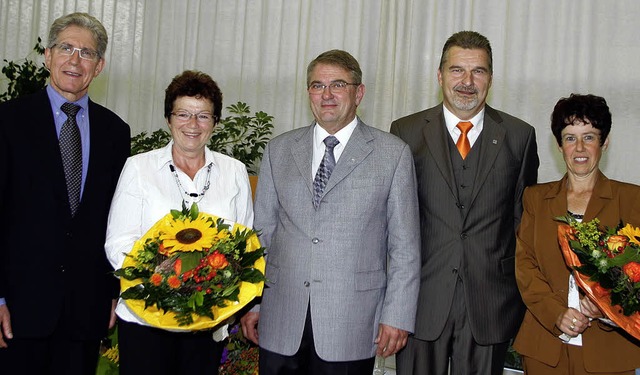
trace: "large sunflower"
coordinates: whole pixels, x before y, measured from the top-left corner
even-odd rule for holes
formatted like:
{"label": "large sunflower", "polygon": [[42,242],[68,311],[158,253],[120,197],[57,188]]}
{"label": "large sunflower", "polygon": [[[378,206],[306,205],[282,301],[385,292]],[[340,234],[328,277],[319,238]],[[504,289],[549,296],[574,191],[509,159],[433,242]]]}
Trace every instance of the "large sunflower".
{"label": "large sunflower", "polygon": [[177,219],[173,220],[161,229],[160,239],[167,255],[177,252],[186,252],[201,251],[204,249],[210,248],[214,240],[218,234],[218,230],[208,218],[201,214],[194,220],[187,218],[183,220]]}
{"label": "large sunflower", "polygon": [[626,225],[626,226],[618,231],[618,234],[623,235],[629,237],[630,242],[640,245],[640,229],[629,224]]}

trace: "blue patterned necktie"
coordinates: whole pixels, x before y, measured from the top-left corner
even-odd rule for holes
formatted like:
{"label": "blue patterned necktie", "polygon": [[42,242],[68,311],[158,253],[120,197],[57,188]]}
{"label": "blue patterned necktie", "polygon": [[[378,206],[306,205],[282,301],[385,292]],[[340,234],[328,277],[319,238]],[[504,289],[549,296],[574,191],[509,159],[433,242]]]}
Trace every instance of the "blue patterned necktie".
{"label": "blue patterned necktie", "polygon": [[80,133],[76,120],[76,116],[81,107],[70,103],[64,103],[61,107],[62,111],[67,115],[67,119],[62,126],[59,138],[59,143],[63,164],[71,212],[74,217],[80,204],[80,198],[82,175],[82,151]]}
{"label": "blue patterned necktie", "polygon": [[323,141],[326,147],[324,156],[318,169],[313,183],[314,191],[314,195],[313,204],[316,209],[319,207],[320,201],[325,188],[334,168],[336,163],[333,151],[335,146],[339,144],[339,140],[334,136],[328,136]]}

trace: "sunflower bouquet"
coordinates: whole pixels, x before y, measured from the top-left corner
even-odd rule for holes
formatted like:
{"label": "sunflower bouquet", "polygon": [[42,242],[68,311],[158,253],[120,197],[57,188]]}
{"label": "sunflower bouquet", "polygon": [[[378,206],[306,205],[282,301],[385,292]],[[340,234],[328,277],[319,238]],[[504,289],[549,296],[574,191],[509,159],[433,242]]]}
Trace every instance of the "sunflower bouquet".
{"label": "sunflower bouquet", "polygon": [[600,228],[598,218],[585,222],[579,222],[571,217],[560,217],[555,219],[563,223],[558,228],[558,236],[565,262],[575,271],[574,275],[577,283],[608,318],[636,338],[640,339],[640,229],[629,224],[620,223],[616,228]]}
{"label": "sunflower bouquet", "polygon": [[234,314],[257,296],[261,295],[265,280],[264,273],[265,262],[263,256],[264,249],[260,246],[256,232],[239,224],[229,225],[221,218],[199,212],[195,204],[189,209],[173,210],[158,222],[139,240],[134,245],[132,250],[126,257],[122,268],[114,272],[121,278],[121,297],[130,309],[150,325],[166,329],[179,330],[195,330],[212,328]]}

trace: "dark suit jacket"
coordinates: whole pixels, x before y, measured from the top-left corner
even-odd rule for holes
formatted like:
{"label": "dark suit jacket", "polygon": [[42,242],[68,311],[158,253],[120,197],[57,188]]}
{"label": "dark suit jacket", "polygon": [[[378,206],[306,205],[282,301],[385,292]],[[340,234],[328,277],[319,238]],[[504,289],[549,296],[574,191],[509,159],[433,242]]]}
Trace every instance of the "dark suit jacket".
{"label": "dark suit jacket", "polygon": [[62,163],[52,110],[46,91],[42,90],[36,94],[0,104],[0,237],[3,243],[0,247],[0,296],[5,297],[11,315],[14,338],[41,338],[51,333],[62,315],[75,324],[69,336],[81,339],[99,338],[106,333],[111,303],[117,292],[117,284],[106,259],[104,248],[106,224],[112,196],[122,167],[130,152],[130,131],[128,125],[108,109],[89,101],[90,149],[88,172],[79,210],[75,217],[71,217]]}
{"label": "dark suit jacket", "polygon": [[524,188],[536,182],[538,163],[535,129],[521,120],[486,106],[480,148],[479,162],[470,204],[463,215],[458,207],[457,189],[448,144],[451,138],[446,128],[442,104],[430,109],[399,119],[392,123],[391,132],[399,136],[409,144],[413,153],[418,183],[418,192],[421,220],[422,256],[421,285],[416,324],[415,337],[424,340],[435,340],[441,335],[448,317],[458,277],[464,282],[465,299],[471,330],[476,341],[483,345],[505,342],[514,336],[520,324],[524,310],[517,288],[514,275],[515,232],[521,217],[521,199]]}
{"label": "dark suit jacket", "polygon": [[[557,222],[552,219],[567,214],[566,176],[561,180],[528,188],[524,195],[524,211],[521,225],[518,230],[516,272],[519,287],[528,310],[514,344],[515,349],[522,354],[555,367],[559,361],[563,344],[557,336],[562,333],[555,325],[557,319],[568,307],[568,285],[569,271],[563,259],[557,240]],[[617,330],[598,322],[593,324],[582,334],[584,367],[589,372],[617,373],[640,367],[640,347],[637,340],[631,341]],[[588,221],[597,217],[603,226],[615,227],[621,221],[640,226],[640,186],[610,180],[600,174],[585,213],[584,220]]]}

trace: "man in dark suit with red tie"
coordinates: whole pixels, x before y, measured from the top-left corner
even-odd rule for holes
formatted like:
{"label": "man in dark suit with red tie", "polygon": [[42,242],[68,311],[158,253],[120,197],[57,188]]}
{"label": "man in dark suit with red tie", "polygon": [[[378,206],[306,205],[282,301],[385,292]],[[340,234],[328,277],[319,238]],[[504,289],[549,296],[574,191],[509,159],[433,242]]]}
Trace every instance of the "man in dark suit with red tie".
{"label": "man in dark suit with red tie", "polygon": [[390,130],[409,144],[413,154],[417,177],[420,212],[422,269],[415,332],[397,358],[398,375],[425,375],[502,374],[504,361],[510,338],[514,337],[523,318],[524,308],[515,280],[515,232],[522,214],[521,198],[525,187],[534,184],[537,178],[538,158],[534,128],[523,121],[486,105],[486,98],[492,82],[492,51],[488,40],[477,32],[461,31],[451,36],[445,43],[437,75],[443,96],[443,103],[393,122]]}
{"label": "man in dark suit with red tie", "polygon": [[104,252],[105,229],[111,199],[122,167],[130,152],[130,131],[128,125],[111,111],[91,101],[87,94],[90,83],[103,69],[108,38],[105,29],[97,19],[85,13],[75,13],[58,18],[51,27],[44,61],[51,75],[48,87],[32,95],[0,104],[0,237],[4,239],[0,249],[0,372],[10,374],[95,374],[100,339],[115,320],[112,314],[112,299],[117,296],[117,286]]}

